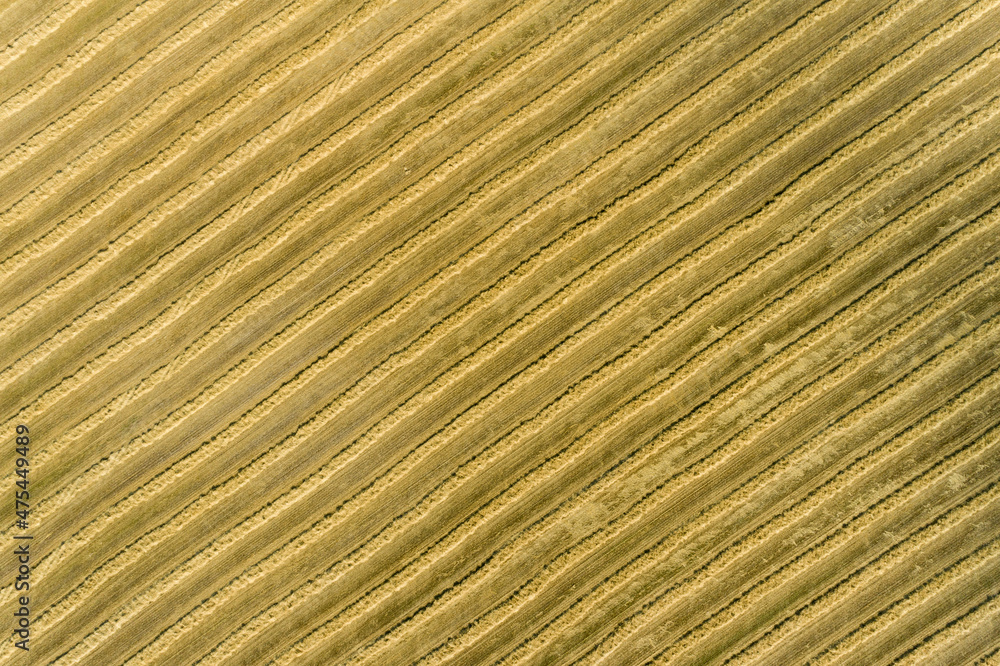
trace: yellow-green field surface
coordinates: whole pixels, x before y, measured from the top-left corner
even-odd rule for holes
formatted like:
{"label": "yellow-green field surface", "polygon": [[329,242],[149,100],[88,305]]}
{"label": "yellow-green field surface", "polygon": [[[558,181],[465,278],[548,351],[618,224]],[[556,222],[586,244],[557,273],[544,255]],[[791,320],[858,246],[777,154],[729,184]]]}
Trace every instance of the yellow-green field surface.
{"label": "yellow-green field surface", "polygon": [[[0,551],[3,665],[665,665],[1000,664],[1000,0],[5,0],[0,6],[0,363]],[[17,590],[17,547],[30,542],[30,590]],[[28,608],[28,652],[17,646],[20,607]],[[15,493],[27,489],[26,521],[17,520]],[[17,453],[19,424],[31,445]]]}

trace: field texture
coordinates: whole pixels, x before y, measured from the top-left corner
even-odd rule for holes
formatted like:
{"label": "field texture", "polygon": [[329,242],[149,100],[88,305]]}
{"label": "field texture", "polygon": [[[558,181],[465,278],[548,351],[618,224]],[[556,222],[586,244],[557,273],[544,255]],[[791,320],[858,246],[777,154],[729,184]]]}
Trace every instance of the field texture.
{"label": "field texture", "polygon": [[[9,0],[0,7],[0,407],[3,571],[1,664],[113,665],[764,664],[1000,664],[1000,0]],[[15,427],[30,428],[30,652],[16,648],[15,536]]]}

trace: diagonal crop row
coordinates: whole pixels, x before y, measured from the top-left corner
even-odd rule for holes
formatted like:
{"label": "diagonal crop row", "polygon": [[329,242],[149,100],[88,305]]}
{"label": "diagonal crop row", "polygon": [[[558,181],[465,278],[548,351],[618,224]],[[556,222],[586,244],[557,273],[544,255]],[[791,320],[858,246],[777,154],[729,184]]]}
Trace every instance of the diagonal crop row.
{"label": "diagonal crop row", "polygon": [[[893,630],[893,625],[909,614],[918,612],[921,606],[942,592],[945,586],[952,587],[961,580],[962,576],[970,574],[1000,552],[1000,541],[982,546],[977,553],[970,554],[923,583],[911,592],[880,611],[877,615],[854,630],[846,637],[809,660],[810,664],[820,666],[824,664],[841,663],[850,657],[851,651],[859,647],[864,640],[873,641]],[[838,595],[828,593],[811,602],[808,608],[813,618],[817,617],[822,611],[820,603],[832,604]]]}
{"label": "diagonal crop row", "polygon": [[[697,478],[712,471],[725,462],[728,456],[712,454],[713,456],[704,460],[704,464],[698,465],[694,465],[697,471],[693,473],[692,479]],[[583,439],[591,437],[596,441],[601,441],[606,438],[606,432],[602,432],[602,429],[589,431]],[[848,364],[838,369],[839,374],[843,375],[857,369],[856,368],[859,362],[856,356],[853,363]],[[488,569],[484,569],[476,573],[480,573],[479,579],[484,580],[488,578],[489,570],[495,569],[499,563],[491,563],[492,566]],[[787,402],[782,404],[783,411],[789,411],[794,412],[796,408],[796,402]],[[880,347],[874,347],[867,350],[866,356],[880,352]],[[742,447],[732,445],[727,453],[731,456]],[[829,382],[836,380],[830,379],[823,384],[823,389],[826,390],[829,388]],[[443,599],[448,596],[454,596],[454,594],[445,594],[437,600],[443,603]],[[512,546],[510,553],[510,557],[518,550]],[[412,625],[410,630],[415,631],[420,628],[416,625]],[[549,476],[554,476],[558,469],[552,469]],[[616,426],[619,425],[613,419],[608,420]],[[607,431],[609,432],[613,430],[613,426],[609,425]],[[424,615],[424,620],[426,623],[427,617],[426,613],[417,613]],[[902,331],[896,331],[896,334],[902,335],[904,330]],[[565,566],[572,566],[570,563]],[[710,459],[714,456],[714,460]],[[593,446],[593,441],[590,446]],[[697,469],[699,466],[702,469]],[[515,541],[520,541],[520,538]],[[453,591],[457,588],[452,588]],[[612,538],[610,535],[608,539]]]}
{"label": "diagonal crop row", "polygon": [[[318,264],[318,262],[313,261],[312,266],[311,264],[310,268],[315,269],[315,268]],[[477,256],[477,258],[480,258],[483,254],[481,251]],[[329,304],[329,298],[325,303],[325,304]],[[313,258],[314,260],[315,258],[315,254]],[[281,286],[285,286],[287,285],[283,285]]]}
{"label": "diagonal crop row", "polygon": [[[343,302],[336,300],[338,292],[285,329],[275,338],[265,343],[264,350],[272,351],[298,336],[301,332],[325,315],[332,311],[334,305]],[[205,400],[218,394],[222,389],[234,385],[237,380],[262,361],[260,357],[251,356],[248,362],[243,362],[201,393],[197,398],[203,405]],[[239,311],[240,319],[228,318],[224,321],[225,327],[211,331],[211,342],[218,340],[227,331],[251,314]],[[173,371],[191,358],[194,352],[202,352],[206,345],[199,346],[194,345],[184,351],[176,361],[168,367]],[[267,302],[271,302],[294,285],[283,279],[274,285],[281,286],[281,290],[273,289],[263,290],[269,298]],[[314,272],[327,257],[320,259],[314,254],[305,265],[309,273]],[[201,405],[190,402],[181,409],[182,415],[185,408],[189,408],[188,414]],[[78,430],[72,433],[76,439],[84,433]],[[176,412],[168,416],[168,419],[179,416]],[[92,427],[97,424],[89,422],[83,425]],[[142,439],[149,441],[147,432]],[[342,249],[343,244],[338,244],[337,249]],[[191,296],[197,297],[196,293]]]}
{"label": "diagonal crop row", "polygon": [[[846,544],[866,527],[899,503],[899,496],[893,494],[885,500],[886,504],[856,518],[833,535],[758,583],[754,588],[718,614],[709,622],[657,654],[653,663],[665,664],[691,646],[697,638],[711,630],[722,626],[736,614],[753,609],[749,604],[769,591],[778,587],[789,577],[807,575],[818,568],[831,551]],[[1000,498],[1000,485],[995,483],[908,536],[835,585],[827,594],[833,597],[848,596],[864,585],[871,585],[884,572],[905,562],[965,522],[984,512],[989,513],[989,507]],[[997,554],[995,549],[988,557],[992,558]]]}
{"label": "diagonal crop row", "polygon": [[[850,325],[851,317],[857,318],[870,310],[870,304],[892,293],[894,289],[928,270],[948,251],[954,252],[955,243],[950,242],[938,245],[926,255],[881,284],[874,290],[832,319],[822,324],[822,328],[835,327],[839,329]],[[454,653],[477,640],[514,611],[513,606],[491,611],[489,618],[476,618],[458,637],[432,653],[436,657]],[[601,479],[587,494],[592,495],[612,489],[630,474],[642,469],[656,452],[656,448],[649,448],[656,442],[646,445],[619,464],[613,474]],[[553,621],[538,641],[544,642],[585,618],[613,589],[602,587],[602,595],[583,605],[577,606],[570,615],[559,618],[559,622]],[[995,266],[993,271],[963,284],[960,290],[951,290],[947,296],[949,302],[975,292],[997,272]],[[516,597],[527,601],[537,594],[537,580],[527,587],[534,592],[530,595],[524,590],[518,590]],[[783,352],[772,361],[777,364],[787,352]],[[767,382],[767,376],[763,376],[759,383]],[[799,352],[799,356],[806,353],[807,347]],[[565,519],[557,516],[556,521]],[[792,362],[795,356],[786,362]]]}
{"label": "diagonal crop row", "polygon": [[[624,621],[591,652],[586,662],[594,662],[624,643],[627,636],[639,629],[647,618],[655,613],[657,608],[666,608],[680,599],[689,598],[714,580],[713,576],[734,563],[736,558],[753,550],[770,537],[774,530],[789,525],[791,521],[802,517],[806,505],[801,503],[778,516],[775,521],[754,530],[750,536],[722,553],[686,580],[669,588],[655,600],[644,605],[638,614]],[[877,403],[891,407],[892,400],[906,402],[906,391],[915,386],[920,389],[922,380],[928,375],[943,369],[940,355],[932,361],[933,367],[925,365],[911,372],[905,380],[906,386],[897,384],[866,401],[837,422],[838,431],[849,430],[863,423],[872,414],[871,407]],[[938,464],[921,477],[921,484],[905,484],[905,496],[899,491],[890,497],[896,498],[884,506],[881,515],[950,473],[950,468],[943,464]],[[639,569],[635,566],[646,559],[645,571],[655,561],[656,549],[675,548],[673,533],[625,568],[620,569],[613,577],[623,581],[635,575]],[[962,397],[962,402],[980,399],[995,385],[995,376],[991,376],[988,381],[981,381],[969,392]],[[722,503],[714,506],[706,512],[721,516],[726,505],[738,506],[737,499],[746,499],[752,494],[742,490],[736,495],[731,495]],[[815,437],[799,446],[793,454],[802,459],[807,459],[808,453],[802,448],[806,443],[813,451],[824,441],[830,441],[831,435],[824,432],[822,437]],[[757,488],[766,488],[767,484],[758,481],[773,481],[777,476],[770,471],[757,477]],[[978,446],[962,454],[962,461],[982,454],[983,446]],[[837,543],[848,543],[849,537],[834,534],[822,543],[838,538]],[[877,520],[870,510],[855,517],[865,516],[866,525]],[[787,458],[771,470],[791,469]],[[929,425],[939,421],[943,413],[938,409]],[[953,358],[960,349],[953,346],[947,350]],[[912,434],[903,436],[912,441]],[[807,552],[815,552],[817,545]],[[917,433],[923,429],[917,424]],[[604,581],[609,584],[610,577]]]}
{"label": "diagonal crop row", "polygon": [[[1000,595],[995,593],[989,598],[949,625],[933,635],[928,637],[920,644],[894,662],[900,666],[914,666],[930,663],[936,654],[944,658],[944,654],[953,654],[954,647],[959,644],[963,638],[976,631],[983,630],[996,637],[997,617],[1000,617]],[[994,543],[989,551],[995,551],[998,544]]]}
{"label": "diagonal crop row", "polygon": [[[285,225],[285,226],[281,228],[275,232],[274,233],[272,237],[276,237],[280,239],[286,237],[287,237],[288,229],[288,225]],[[318,262],[313,261],[311,266],[312,270],[315,270],[316,266],[317,266]],[[110,359],[105,357],[104,365],[106,365],[111,362]],[[297,220],[296,223],[300,225],[304,224],[304,222],[300,220]],[[315,210],[311,211],[310,211],[313,215],[314,216],[316,211]],[[327,250],[331,249],[329,247],[325,249]],[[267,239],[271,241],[271,238]],[[315,256],[312,258],[315,259]],[[313,271],[309,271],[310,273]],[[342,242],[341,245],[343,244]]]}
{"label": "diagonal crop row", "polygon": [[[157,176],[165,168],[189,152],[199,142],[252,105],[260,95],[272,90],[297,70],[327,50],[342,37],[367,21],[383,6],[393,0],[372,0],[342,20],[323,36],[260,75],[247,86],[193,125],[150,159],[126,173],[110,188],[0,263],[0,272],[8,275],[67,241],[80,229],[118,202],[124,195]],[[235,171],[273,142],[287,134],[301,121],[317,113],[327,105],[333,92],[343,92],[338,85],[347,74],[343,73],[295,108],[287,112],[256,135],[248,139],[218,163],[151,211],[110,242],[108,246],[24,304],[6,314],[0,322],[6,329],[32,315],[42,303],[52,299],[50,292],[56,287],[61,294],[90,276],[102,265],[122,252],[164,220],[212,188],[218,180]],[[414,40],[424,36],[434,22],[441,19],[433,10],[382,45],[373,53],[352,66],[368,72],[383,60],[384,51],[397,52],[412,43],[402,38],[404,33],[412,31]],[[17,211],[9,209],[0,218],[0,222]],[[214,224],[202,225],[214,228],[218,226],[217,218]]]}
{"label": "diagonal crop row", "polygon": [[[26,219],[32,210],[92,168],[100,159],[126,147],[138,137],[148,134],[155,120],[166,116],[208,80],[252,52],[251,46],[256,46],[286,26],[307,8],[309,4],[295,0],[263,19],[203,64],[189,77],[164,91],[118,128],[94,143],[19,200],[0,213],[0,218]],[[228,0],[210,6],[81,102],[5,154],[0,160],[0,178],[12,173],[40,151],[53,144],[115,97],[120,95],[142,77],[201,34],[213,28],[215,24],[246,0]]]}
{"label": "diagonal crop row", "polygon": [[[885,459],[915,445],[955,416],[949,409],[970,410],[995,387],[996,372],[888,441],[864,453],[787,509],[754,528],[698,569],[685,580],[675,584],[659,595],[655,601],[645,604],[638,614],[621,622],[591,650],[581,663],[593,663],[612,653],[614,648],[627,644],[628,637],[641,627],[636,619],[656,605],[666,608],[671,604],[697,596],[705,585],[709,585],[728,569],[739,565],[741,558],[762,548],[777,535],[821,510],[833,494],[849,493],[856,482],[878,470]],[[647,577],[658,559],[656,551],[668,548],[672,551],[682,545],[676,541],[679,535],[671,533],[627,566],[606,577],[593,588],[591,601],[599,603],[609,598],[607,587],[615,587],[645,572]],[[977,460],[995,444],[995,438],[964,447],[944,461],[939,461],[903,485],[907,497],[912,497],[947,476],[952,471],[946,462],[962,463]],[[808,460],[809,450],[814,450],[814,437],[777,463],[779,469],[792,470],[797,462]],[[736,500],[751,497],[755,491],[744,486],[742,490],[728,496],[708,511],[721,518],[722,512],[718,507],[737,506]],[[571,613],[563,618],[560,631],[571,626],[567,622],[595,604],[575,602]],[[780,474],[766,473],[757,479],[766,483],[754,483],[758,491],[769,487],[767,483],[780,478]],[[510,656],[525,661],[538,652],[525,652],[523,645]],[[899,506],[903,499],[891,500],[891,507]],[[873,506],[882,506],[887,499],[883,498]],[[855,420],[860,412],[854,410]]]}
{"label": "diagonal crop row", "polygon": [[[994,371],[906,430],[856,458],[793,505],[755,528],[698,569],[689,579],[673,586],[659,598],[658,602],[666,609],[667,596],[674,603],[698,594],[700,588],[740,563],[740,558],[760,551],[780,533],[805,522],[827,505],[835,494],[850,494],[861,480],[879,473],[887,460],[925,441],[946,423],[974,411],[996,388],[997,373]],[[979,459],[995,445],[996,439],[987,437],[965,446],[942,460],[935,461],[930,468],[903,484],[910,497],[947,477],[955,465],[963,465]],[[626,645],[631,632],[640,629],[632,619],[621,622],[593,651],[587,663],[593,663],[599,654],[610,655],[614,647]],[[804,461],[808,460],[808,454],[801,450],[793,455]],[[752,660],[763,656],[756,651],[752,653]],[[624,581],[626,573],[636,575],[633,571],[622,570]],[[785,468],[794,470],[794,463]],[[854,517],[865,516],[864,511]]]}
{"label": "diagonal crop row", "polygon": [[0,53],[0,70],[4,69],[22,56],[31,49],[39,45],[49,36],[58,30],[75,15],[89,6],[94,0],[68,0],[42,19],[27,29],[7,44]]}
{"label": "diagonal crop row", "polygon": [[[144,0],[130,10],[73,53],[66,56],[63,61],[53,66],[37,80],[0,102],[0,119],[11,118],[39,97],[49,91],[73,73],[84,67],[97,55],[135,27],[155,17],[160,10],[169,4],[168,0]],[[67,17],[75,12],[66,12]]]}
{"label": "diagonal crop row", "polygon": [[[856,316],[865,312],[877,302],[877,298],[891,292],[891,289],[906,282],[899,282],[905,276],[901,273],[880,285],[878,289],[868,293],[849,307],[848,311],[853,310]],[[961,289],[949,292],[949,300],[962,297],[962,293],[973,293],[990,284],[990,279],[996,269],[995,265],[992,270],[962,285]],[[827,336],[842,328],[835,326],[832,322],[837,320],[828,320],[802,338],[792,347],[786,349],[790,350],[796,347],[800,348],[799,354],[804,354],[815,342],[802,349],[802,345],[811,338],[823,333]],[[754,385],[741,380],[725,390],[728,392],[732,391],[737,397],[759,389],[755,389]],[[780,364],[781,357],[787,355],[789,351],[783,351],[770,362],[781,365],[786,365],[792,362],[796,356],[792,356],[786,361]],[[907,266],[905,271],[911,273],[919,267],[918,265]],[[683,436],[683,432],[677,432],[676,426],[671,426],[676,438]],[[685,430],[691,432],[700,422],[696,422],[688,426]],[[724,341],[731,336],[727,335],[721,340]]]}

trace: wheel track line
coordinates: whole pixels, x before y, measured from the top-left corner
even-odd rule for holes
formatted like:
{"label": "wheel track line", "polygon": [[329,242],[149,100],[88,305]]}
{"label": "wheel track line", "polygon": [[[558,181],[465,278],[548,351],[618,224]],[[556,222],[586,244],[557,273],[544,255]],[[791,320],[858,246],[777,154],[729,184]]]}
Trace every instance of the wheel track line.
{"label": "wheel track line", "polygon": [[314,527],[315,527],[315,526],[314,525]]}
{"label": "wheel track line", "polygon": [[[982,625],[996,625],[996,619],[1000,613],[1000,596],[995,593],[986,600],[930,637],[894,662],[900,666],[911,666],[928,663],[928,658],[947,649],[957,643],[965,636],[974,631]],[[994,542],[990,550],[995,551],[998,542]]]}
{"label": "wheel track line", "polygon": [[71,0],[66,2],[7,44],[0,53],[0,70],[4,69],[22,56],[33,47],[39,44],[50,35],[56,31],[76,14],[91,4],[93,0]]}
{"label": "wheel track line", "polygon": [[[420,628],[420,623],[416,623],[412,622],[413,618],[421,616],[424,624],[431,618],[427,609],[437,605],[439,610],[443,613],[443,605],[461,594],[460,587],[464,585],[478,585],[478,582],[474,583],[469,582],[470,578],[469,576],[450,587],[448,591],[442,593],[436,596],[435,600],[414,613],[410,617],[399,624],[393,631],[410,622],[409,633],[416,631]],[[583,445],[578,443],[590,439],[594,442],[600,441],[602,436],[606,436],[609,432],[619,426],[622,419],[628,417],[621,417],[616,414],[611,417],[599,428],[594,428],[567,449]],[[502,557],[497,557],[496,561],[490,561],[495,558],[492,554],[475,573],[480,580],[486,580],[492,572],[498,569],[503,563],[512,558],[517,549],[515,546],[511,546],[506,558]],[[692,467],[696,468],[700,465],[704,466],[706,470],[695,473],[691,472],[695,479],[710,472],[726,462],[725,452],[718,454],[714,451],[712,455],[696,464]],[[376,654],[390,647],[391,641],[384,638],[390,635],[388,632],[372,643],[362,651],[362,655],[372,647],[381,641],[382,647],[375,650]],[[633,413],[640,409],[641,399],[635,399],[629,403],[620,411],[629,411]],[[861,361],[856,361],[852,364],[845,364],[840,371],[841,375],[849,376]],[[543,468],[547,465],[554,465],[555,461],[565,453],[561,452],[556,456],[554,456],[539,467]],[[794,408],[795,403],[781,403],[785,411],[789,411]],[[552,478],[562,470],[553,468],[549,472],[549,478]],[[529,538],[525,533],[527,530],[514,539],[515,544],[521,542],[521,537]],[[525,476],[516,483],[524,482],[527,487],[529,477]],[[581,452],[575,452],[573,458],[578,459],[583,456]],[[720,459],[710,463],[706,461],[712,457],[716,457]],[[616,534],[609,534],[606,540],[613,538]],[[733,445],[737,453],[741,447]],[[563,467],[575,461],[569,460]],[[797,394],[802,394],[806,389],[802,389]],[[646,394],[651,393],[654,389],[649,389]],[[525,488],[524,494],[531,488]],[[646,402],[653,402],[648,397]],[[361,659],[361,656],[357,656],[355,660]],[[876,347],[875,352],[880,351]],[[637,520],[641,513],[637,515]],[[508,491],[505,491],[500,497]],[[397,642],[402,639],[398,638]],[[664,393],[668,392],[664,389]],[[573,566],[569,564],[565,566]]]}
{"label": "wheel track line", "polygon": [[[827,594],[855,590],[865,583],[871,584],[882,572],[899,565],[973,516],[988,509],[1000,496],[1000,484],[995,483],[912,533],[837,583]],[[747,594],[740,597],[737,601],[747,600],[753,593],[760,597],[780,586],[782,577],[789,578],[807,573],[821,564],[830,551],[847,544],[851,536],[858,536],[867,525],[876,521],[857,515],[849,525],[761,581]],[[692,641],[688,636],[656,655],[651,662],[661,664],[684,652]],[[902,503],[898,498],[905,495],[902,491],[911,488],[904,487],[897,491],[900,495],[891,494],[877,515],[883,516]],[[731,606],[712,617],[711,623],[719,627],[738,612]],[[991,549],[990,558],[995,557],[1000,549]],[[998,437],[990,437],[994,444]]]}
{"label": "wheel track line", "polygon": [[[10,119],[41,95],[49,91],[69,76],[83,67],[121,36],[138,25],[153,17],[168,4],[168,0],[143,0],[100,32],[81,47],[51,68],[37,80],[0,102],[0,120]],[[76,11],[67,14],[63,22],[69,19]],[[85,0],[80,7],[88,5],[93,0]]]}
{"label": "wheel track line", "polygon": [[[973,572],[978,567],[986,564],[988,560],[1000,553],[1000,541],[994,541],[979,548],[980,554],[971,554],[948,567],[878,612],[875,616],[858,627],[848,635],[809,660],[810,664],[820,665],[834,663],[835,659],[849,659],[851,649],[860,647],[862,639],[874,640],[890,629],[890,625],[900,620],[906,615],[913,612],[936,595],[942,592],[942,588],[953,586],[956,579]],[[812,610],[810,620],[819,613],[813,608],[827,600],[833,600],[839,597],[832,590],[812,601],[800,612],[805,613]]]}
{"label": "wheel track line", "polygon": [[[259,22],[197,68],[191,76],[163,91],[156,98],[118,127],[94,143],[0,214],[0,219],[25,220],[31,212],[103,158],[124,147],[141,135],[150,133],[151,126],[210,79],[221,73],[239,59],[248,56],[250,49],[240,46],[246,43],[263,42],[285,27],[308,9],[310,2],[295,0]],[[0,161],[0,177],[4,177],[23,165],[39,152],[53,144],[113,98],[121,94],[131,85],[186,44],[213,27],[215,23],[247,0],[220,0],[194,18],[79,104],[5,154]]]}
{"label": "wheel track line", "polygon": [[[459,636],[450,639],[430,652],[419,663],[431,662],[438,663],[474,643],[520,608],[509,601],[516,597],[526,597],[524,603],[535,597],[543,585],[541,581],[532,580],[523,587],[531,590],[530,595],[522,589],[510,595],[501,608],[495,608],[485,615],[490,616],[488,620],[483,617],[477,618],[463,629]],[[868,304],[891,292],[892,288],[909,280],[914,272],[927,270],[957,243],[957,239],[951,237],[947,243],[940,244],[894,276],[880,284],[864,297],[814,329],[817,334],[825,329],[839,325],[836,318],[845,317],[850,313],[855,317],[864,313]],[[650,441],[589,484],[579,499],[568,498],[566,508],[560,507],[557,514],[547,519],[554,523],[563,520],[568,512],[590,501],[587,497],[601,493],[613,487],[616,483],[644,465],[658,450],[656,441]],[[603,597],[583,606],[575,606],[571,615],[569,609],[546,625],[545,629],[554,625],[545,635],[549,637],[576,623],[602,601]],[[981,277],[950,298],[961,298],[978,290],[987,278]],[[991,273],[995,277],[1000,275],[1000,270],[995,266]],[[795,359],[793,355],[784,364],[792,363]],[[787,355],[784,349],[776,358]],[[607,542],[615,536],[610,535],[602,543]],[[791,349],[801,345],[795,344],[785,349]],[[766,369],[766,363],[757,367]],[[760,381],[768,380],[766,375]],[[612,593],[609,589],[605,597]],[[537,646],[535,652],[542,648]]]}

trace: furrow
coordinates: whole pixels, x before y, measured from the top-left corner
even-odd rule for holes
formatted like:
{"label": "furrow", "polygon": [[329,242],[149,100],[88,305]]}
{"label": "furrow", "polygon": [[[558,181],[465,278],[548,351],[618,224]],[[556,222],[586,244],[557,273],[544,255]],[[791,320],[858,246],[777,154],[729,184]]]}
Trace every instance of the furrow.
{"label": "furrow", "polygon": [[[991,399],[1000,387],[1000,149],[982,144],[1000,128],[1000,94],[981,88],[1000,59],[997,2],[811,0],[806,4],[745,0],[705,8],[695,0],[490,1],[474,11],[458,0],[353,0],[346,6],[287,0],[244,16],[259,0],[120,0],[91,12],[61,0],[14,3],[18,37],[0,49],[0,73],[18,78],[0,114],[35,118],[0,154],[0,180],[29,167],[0,212],[0,230],[28,227],[0,257],[0,273],[26,289],[0,310],[0,329],[15,345],[0,380],[25,401],[5,425],[40,417],[34,463],[43,468],[31,520],[51,527],[31,565],[42,604],[32,627],[63,640],[38,647],[46,664],[266,663],[639,663],[861,662],[892,638],[879,664],[981,659],[996,644],[999,482],[988,465],[1000,448],[1000,425]],[[101,396],[73,415],[52,410],[91,390]],[[53,172],[42,159],[66,141],[68,164]],[[137,45],[108,71],[94,66],[119,54],[124,39]],[[57,106],[59,92],[74,86],[81,104]],[[173,339],[170,359],[145,353]],[[337,423],[335,440],[309,454]],[[338,14],[330,30],[311,20]]]}
{"label": "furrow", "polygon": [[[855,518],[846,526],[763,580],[716,615],[712,619],[656,655],[653,663],[664,664],[682,653],[708,632],[723,626],[738,614],[751,609],[752,602],[777,589],[788,579],[808,574],[820,567],[832,551],[844,546],[863,532],[865,528],[901,504],[900,497],[915,493],[903,493],[901,489],[884,501],[884,505]],[[945,536],[961,524],[977,514],[986,510],[1000,498],[1000,483],[992,485],[908,536],[835,585],[827,594],[837,598],[849,596],[863,586],[873,584],[888,570],[900,565]],[[995,557],[1000,549],[992,549],[990,557]]]}
{"label": "furrow", "polygon": [[[315,203],[312,215],[316,215],[329,205],[330,205],[331,201],[329,201],[330,197],[330,193],[328,193],[323,196],[328,200],[325,201]],[[609,117],[610,111],[605,107],[591,115],[591,122],[594,122],[603,118]],[[699,39],[685,45],[683,50],[690,51],[696,46],[696,42],[700,43],[716,35],[711,34],[707,36],[704,35]],[[629,92],[634,95],[637,88],[640,88],[646,84],[645,78],[649,78],[653,76],[652,74],[648,73],[642,79],[631,86]],[[419,141],[415,138],[411,137],[410,143],[413,145],[418,145]],[[750,13],[746,11],[746,6],[744,6],[741,16]],[[663,69],[663,61],[655,68]],[[579,126],[575,128],[578,136],[581,132]],[[805,29],[799,26],[798,34],[803,32]],[[432,122],[439,119],[436,117],[432,117]],[[357,172],[351,175],[356,178],[358,176]],[[354,78],[355,83],[358,79],[357,75]],[[662,78],[662,72],[659,72],[660,76],[659,78]],[[334,190],[341,186],[339,185],[334,187]],[[619,97],[625,93],[619,93]],[[817,16],[817,20],[822,17]],[[731,26],[726,26],[727,28],[731,28]],[[2,264],[0,264],[0,268],[2,268]],[[424,133],[420,136],[423,137]],[[776,49],[770,49],[773,51]],[[623,105],[619,105],[619,108]],[[3,322],[0,322],[1,326]]]}
{"label": "furrow", "polygon": [[[946,663],[949,658],[946,653],[960,643],[963,638],[987,625],[994,636],[997,629],[997,619],[1000,615],[1000,596],[994,593],[990,598],[928,639],[893,663],[899,666],[912,666],[933,663]],[[995,552],[997,543],[994,543],[990,550]]]}
{"label": "furrow", "polygon": [[[746,430],[743,435],[734,439],[694,465],[685,474],[691,477],[692,481],[712,472],[717,469],[754,439],[753,431],[765,429],[778,418],[778,413],[792,413],[802,404],[857,371],[869,358],[873,358],[883,351],[883,346],[892,344],[887,340],[883,340],[881,345],[874,345],[868,348],[865,354],[858,355],[843,364],[817,388],[813,388],[820,380],[815,381],[797,393],[798,400],[784,402],[770,413],[770,418],[760,420]],[[553,477],[568,465],[581,457],[585,451],[606,438],[623,420],[670,391],[658,386],[650,389],[639,398],[630,402],[620,410],[627,415],[616,413],[597,428],[593,429],[566,449],[573,452],[568,461],[559,460],[566,454],[562,452],[548,459],[539,469],[548,473],[542,479]],[[412,617],[422,617],[424,624],[428,619],[427,609],[434,606],[443,607],[446,602],[459,594],[462,585],[474,585],[485,579],[518,551],[513,547],[506,557],[491,561],[489,566],[477,570],[477,582],[473,583],[466,580],[454,585],[404,622],[410,623],[409,632],[418,631],[422,623],[412,623]],[[361,652],[368,659],[388,648],[390,642],[383,637]],[[500,499],[508,492],[517,497],[518,493],[511,491],[523,482],[522,496],[529,488],[529,476],[524,476],[496,499]],[[908,334],[909,329],[895,330],[890,338]],[[529,539],[527,530],[514,541],[520,542],[522,536]],[[378,642],[383,646],[366,655]],[[616,533],[609,533],[602,541],[613,538]],[[512,500],[496,504],[509,504]]]}
{"label": "furrow", "polygon": [[[975,666],[996,666],[1000,661],[1000,646],[992,649],[987,648],[987,653],[975,662]],[[992,645],[996,645],[996,640]]]}
{"label": "furrow", "polygon": [[[102,51],[133,28],[154,16],[159,10],[168,5],[168,0],[144,0],[114,22],[104,29],[79,49],[51,68],[40,78],[4,100],[0,105],[0,119],[7,119],[12,117],[40,96],[49,91],[69,76],[83,67]],[[76,11],[66,14],[64,21]],[[89,2],[77,4],[84,6]]]}
{"label": "furrow", "polygon": [[[824,664],[842,663],[850,658],[852,650],[861,647],[863,640],[873,641],[892,629],[892,625],[900,621],[907,615],[919,610],[920,606],[943,592],[943,588],[955,586],[958,581],[986,564],[1000,553],[1000,541],[995,541],[980,548],[978,552],[969,555],[949,567],[879,612],[876,616],[853,631],[848,636],[809,660],[809,664],[820,666]],[[836,588],[810,602],[808,606],[794,616],[796,620],[802,615],[801,625],[809,621],[815,622],[823,611],[821,603],[831,604],[839,600],[846,600],[847,594]],[[856,584],[849,589],[858,589]]]}

